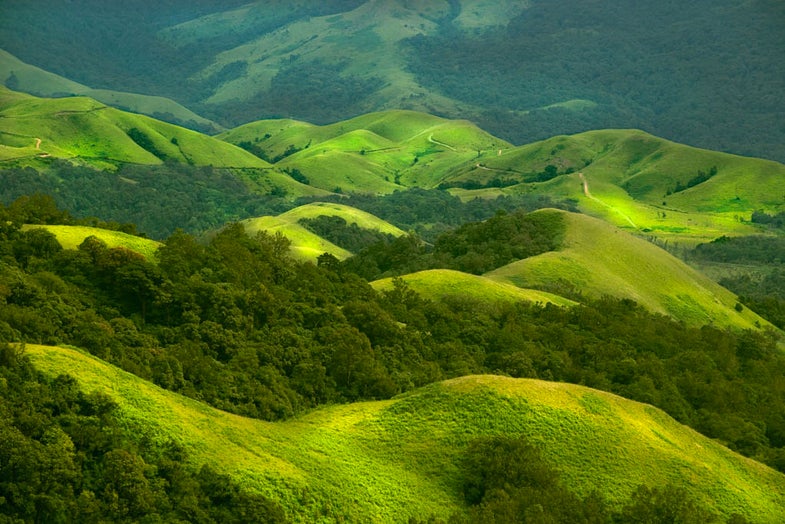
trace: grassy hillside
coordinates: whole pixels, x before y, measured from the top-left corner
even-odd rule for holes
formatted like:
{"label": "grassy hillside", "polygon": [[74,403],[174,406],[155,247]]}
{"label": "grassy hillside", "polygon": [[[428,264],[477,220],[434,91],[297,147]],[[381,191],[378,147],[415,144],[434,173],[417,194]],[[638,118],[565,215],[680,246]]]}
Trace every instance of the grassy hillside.
{"label": "grassy hillside", "polygon": [[737,297],[657,246],[623,231],[601,220],[583,215],[545,209],[538,213],[562,213],[568,225],[563,249],[522,260],[490,272],[486,276],[498,281],[511,283],[526,288],[557,289],[565,284],[580,294],[596,298],[606,295],[634,300],[653,312],[665,314],[694,325],[713,324],[719,326],[733,326],[747,329],[769,323],[745,308],[741,311],[736,311]]}
{"label": "grassy hillside", "polygon": [[497,151],[511,147],[508,143],[492,136],[465,120],[448,120],[420,112],[394,110],[377,113],[372,113],[321,127],[292,120],[270,120],[251,123],[220,134],[219,138],[257,151],[269,159],[282,158],[276,165],[283,168],[296,169],[306,176],[310,184],[328,190],[338,188],[346,192],[388,193],[404,187],[435,187],[446,174],[476,157],[482,151]]}
{"label": "grassy hillside", "polygon": [[191,165],[212,165],[218,167],[236,167],[259,168],[270,167],[264,161],[239,148],[203,134],[147,117],[126,112],[106,106],[91,98],[81,97],[54,99],[39,98],[14,92],[0,86],[0,160],[29,159],[53,157],[69,159],[103,167],[112,167],[115,163],[159,164],[170,161]]}
{"label": "grassy hillside", "polygon": [[[525,301],[543,304],[554,304],[560,306],[574,305],[575,302],[551,293],[530,289],[523,289],[514,285],[496,281],[485,277],[473,275],[453,270],[438,269],[418,272],[401,277],[413,290],[424,297],[431,299],[437,299],[460,297],[468,297],[478,300],[496,303],[511,303]],[[393,288],[393,278],[386,278],[371,283],[376,290],[388,290]]]}
{"label": "grassy hillside", "polygon": [[[621,227],[640,231],[667,240],[692,243],[713,239],[724,234],[748,234],[758,231],[748,223],[753,210],[760,209],[775,212],[785,209],[785,165],[765,160],[743,157],[695,148],[668,141],[637,130],[600,130],[569,136],[561,136],[503,151],[500,155],[488,154],[445,179],[455,185],[471,181],[486,183],[496,177],[514,182],[527,182],[502,189],[493,188],[479,191],[455,190],[465,198],[520,192],[543,192],[555,197],[575,198],[584,212],[601,217]],[[558,176],[546,181],[535,180],[549,165],[555,167]],[[710,175],[715,169],[717,173],[698,183],[700,173]]]}
{"label": "grassy hillside", "polygon": [[29,225],[22,228],[26,230],[37,228],[42,228],[55,235],[58,241],[64,249],[76,249],[88,236],[93,236],[104,242],[108,248],[123,247],[140,254],[149,260],[154,259],[155,253],[162,243],[153,240],[136,236],[121,232],[86,226],[54,225]]}
{"label": "grassy hillside", "polygon": [[402,0],[259,1],[231,0],[170,1],[163,5],[118,3],[97,9],[92,1],[78,0],[53,4],[6,0],[0,20],[0,46],[27,62],[91,86],[166,96],[229,126],[261,118],[287,117],[325,123],[370,111],[404,108],[470,119],[506,139],[522,144],[560,134],[612,127],[639,127],[673,139],[715,149],[785,160],[782,104],[783,64],[776,58],[785,52],[782,22],[785,12],[780,2],[689,4],[675,10],[651,0],[620,10],[621,3],[537,2],[470,0],[419,3]]}
{"label": "grassy hillside", "polygon": [[55,97],[79,95],[90,97],[108,105],[136,113],[140,113],[176,124],[204,131],[220,130],[219,125],[197,114],[171,99],[159,96],[154,96],[103,89],[94,89],[23,62],[6,51],[0,49],[0,83],[20,91],[47,97]]}
{"label": "grassy hillside", "polygon": [[596,489],[614,505],[622,504],[640,483],[656,486],[672,483],[684,488],[703,505],[726,516],[736,512],[755,522],[779,522],[785,519],[785,476],[743,457],[681,425],[653,407],[580,386],[492,376],[470,376],[428,386],[388,401],[340,405],[319,409],[286,422],[270,423],[234,416],[161,389],[75,349],[29,345],[26,351],[37,367],[52,377],[65,372],[75,376],[83,389],[108,393],[119,405],[124,424],[134,439],[148,439],[154,443],[177,442],[187,450],[194,468],[206,463],[229,475],[248,490],[262,492],[280,503],[294,521],[337,520],[388,522],[433,515],[444,518],[465,510],[460,491],[460,464],[468,445],[476,438],[491,435],[524,435],[542,447],[545,459],[559,469],[569,488],[582,495]]}
{"label": "grassy hillside", "polygon": [[321,216],[337,216],[345,220],[348,225],[354,224],[361,229],[367,229],[397,236],[404,235],[403,231],[389,223],[370,214],[354,208],[339,204],[319,202],[300,206],[277,216],[269,216],[247,219],[242,222],[249,234],[262,230],[272,233],[280,232],[292,242],[291,248],[296,257],[303,260],[315,261],[321,254],[328,252],[342,260],[349,257],[352,253],[322,238],[304,227],[298,222],[303,219],[309,219]]}

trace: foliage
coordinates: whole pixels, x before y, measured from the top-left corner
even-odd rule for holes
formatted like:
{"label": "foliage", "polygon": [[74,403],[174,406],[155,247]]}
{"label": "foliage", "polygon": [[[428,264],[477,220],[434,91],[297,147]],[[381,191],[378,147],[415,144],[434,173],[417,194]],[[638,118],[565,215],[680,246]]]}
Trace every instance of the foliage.
{"label": "foliage", "polygon": [[[174,164],[163,166],[124,165],[114,174],[55,161],[49,171],[39,172],[31,168],[13,168],[0,170],[0,202],[10,204],[18,198],[37,192],[52,195],[60,209],[67,209],[77,218],[100,217],[109,221],[135,224],[138,229],[153,238],[164,238],[179,228],[194,233],[200,233],[220,226],[227,222],[289,208],[280,197],[258,195],[234,173],[228,170],[208,167],[181,166]],[[32,223],[65,223],[53,217],[45,222],[31,218],[24,221]],[[90,219],[85,225],[107,224],[97,219]]]}
{"label": "foliage", "polygon": [[12,346],[4,342],[0,346],[0,410],[3,414],[0,427],[0,517],[11,522],[133,522],[148,521],[251,522],[284,522],[285,517],[279,505],[263,496],[241,491],[232,479],[204,465],[199,472],[188,468],[187,453],[175,443],[130,442],[121,421],[117,418],[117,405],[108,395],[98,392],[84,393],[72,376],[64,375],[48,378],[34,368],[25,354],[24,346]]}
{"label": "foliage", "polygon": [[[478,122],[493,133],[518,143],[591,129],[636,127],[679,141],[714,149],[730,149],[737,153],[783,160],[783,149],[773,144],[768,126],[756,127],[750,108],[768,105],[772,119],[780,110],[769,104],[776,98],[745,97],[741,70],[766,78],[772,71],[763,59],[753,57],[756,52],[783,52],[785,40],[766,36],[782,16],[781,6],[766,2],[746,11],[742,22],[738,5],[731,2],[713,3],[699,2],[675,11],[652,2],[639,3],[619,16],[609,16],[619,8],[618,2],[601,4],[536,2],[506,25],[474,35],[462,33],[453,24],[443,26],[440,34],[421,34],[408,40],[408,66],[422,84],[433,91],[485,109]],[[595,101],[597,105],[576,111],[557,104],[577,98]],[[708,42],[730,51],[716,54],[707,53]],[[750,46],[741,51],[735,42],[745,41]],[[773,94],[776,83],[762,89]],[[732,139],[738,146],[722,145]]]}
{"label": "foliage", "polygon": [[700,170],[697,175],[691,178],[685,183],[677,182],[675,187],[667,191],[666,196],[675,193],[681,192],[707,181],[716,175],[718,171],[716,166],[712,166],[708,171],[704,171]]}
{"label": "foliage", "polygon": [[[774,339],[762,333],[724,331],[711,327],[690,327],[650,313],[630,301],[606,299],[571,308],[543,307],[527,303],[497,304],[456,297],[438,303],[422,299],[402,282],[379,294],[346,267],[324,260],[317,266],[291,260],[285,238],[263,234],[250,238],[239,224],[225,228],[204,245],[180,231],[167,238],[155,264],[123,248],[110,248],[90,237],[76,250],[62,250],[44,230],[19,231],[11,206],[2,210],[5,225],[0,240],[0,333],[6,340],[73,344],[157,384],[231,412],[270,420],[281,419],[325,403],[387,397],[440,379],[481,372],[581,383],[659,406],[680,421],[728,444],[733,449],[781,468],[785,429],[781,415],[785,410],[785,360]],[[538,224],[528,215],[514,213],[493,218],[494,228],[515,235],[533,225],[554,235],[559,224]],[[419,259],[421,243],[406,235],[384,261],[396,269]],[[449,237],[456,241],[475,235],[492,243],[501,239],[470,224]]]}
{"label": "foliage", "polygon": [[779,237],[758,235],[754,236],[732,237],[722,236],[709,243],[699,244],[688,254],[688,258],[700,261],[705,261],[742,264],[778,264],[785,263],[785,238]]}
{"label": "foliage", "polygon": [[785,212],[782,212],[774,214],[769,214],[761,210],[755,210],[751,216],[751,221],[754,223],[767,225],[769,228],[776,229],[781,229],[785,228]]}
{"label": "foliage", "polygon": [[344,218],[337,216],[322,215],[315,218],[306,218],[299,221],[303,226],[325,239],[351,252],[357,252],[373,244],[392,240],[392,235],[361,228],[356,223],[348,224]]}
{"label": "foliage", "polygon": [[[444,190],[413,188],[387,195],[373,196],[358,194],[343,196],[334,196],[320,197],[319,200],[346,204],[370,213],[397,226],[402,230],[415,232],[425,241],[432,242],[441,234],[468,222],[476,222],[490,218],[499,212],[531,211],[543,208],[555,208],[576,211],[575,203],[567,200],[558,201],[544,195],[523,195],[501,196],[487,199],[477,198],[465,202]],[[315,200],[312,198],[302,198],[295,202],[299,204]]]}

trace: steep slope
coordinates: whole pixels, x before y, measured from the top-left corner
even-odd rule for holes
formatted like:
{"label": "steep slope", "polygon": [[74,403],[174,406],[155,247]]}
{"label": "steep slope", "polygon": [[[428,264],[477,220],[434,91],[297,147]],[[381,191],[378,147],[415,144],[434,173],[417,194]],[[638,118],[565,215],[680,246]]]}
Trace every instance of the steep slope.
{"label": "steep slope", "polygon": [[319,520],[391,521],[432,515],[443,518],[466,509],[460,494],[460,464],[468,445],[476,438],[492,435],[525,436],[542,447],[545,459],[559,469],[569,488],[583,496],[596,489],[613,505],[623,504],[639,485],[679,484],[702,505],[727,517],[736,512],[755,522],[781,522],[785,517],[785,476],[737,454],[679,424],[655,408],[581,386],[492,376],[466,377],[432,385],[389,400],[325,407],[283,423],[269,423],[231,415],[161,389],[75,349],[28,345],[27,352],[37,367],[52,377],[66,372],[76,377],[83,390],[107,393],[120,405],[120,415],[131,437],[158,443],[174,441],[185,448],[195,469],[206,463],[236,479],[245,489],[261,492],[279,502],[295,522]]}
{"label": "steep slope", "polygon": [[254,151],[265,158],[278,160],[276,165],[285,169],[296,169],[306,177],[311,185],[328,190],[340,189],[349,192],[388,193],[404,187],[435,187],[445,175],[479,155],[481,151],[497,151],[511,147],[507,142],[494,137],[465,120],[449,120],[420,112],[393,110],[368,114],[322,127],[291,120],[271,120],[254,122],[220,134],[219,138]]}
{"label": "steep slope", "polygon": [[237,147],[206,135],[141,115],[129,113],[109,107],[90,98],[80,97],[55,99],[39,98],[14,92],[0,86],[0,160],[28,159],[55,157],[75,160],[102,167],[110,167],[118,162],[156,165],[169,161],[192,165],[212,165],[218,167],[264,168],[270,166],[266,162]]}
{"label": "steep slope", "polygon": [[258,217],[241,221],[249,235],[261,230],[271,233],[279,232],[288,238],[292,244],[291,248],[296,257],[300,259],[314,261],[324,253],[329,253],[341,260],[349,257],[352,253],[324,239],[302,226],[298,221],[323,216],[333,216],[343,218],[348,225],[355,225],[360,228],[397,236],[404,235],[403,231],[389,223],[369,213],[344,205],[332,203],[319,202],[300,206],[277,216]]}
{"label": "steep slope", "polygon": [[156,252],[162,243],[153,240],[136,236],[121,232],[86,226],[52,225],[25,225],[22,230],[38,228],[44,229],[53,234],[64,249],[76,249],[86,238],[93,236],[104,242],[108,248],[121,247],[137,252],[149,260],[153,260]]}
{"label": "steep slope", "polygon": [[590,297],[599,298],[605,295],[634,300],[653,312],[664,314],[694,325],[711,324],[749,329],[769,324],[748,309],[736,310],[737,296],[705,277],[659,247],[623,231],[601,220],[583,215],[553,210],[542,210],[537,213],[562,213],[567,223],[567,232],[562,249],[515,262],[486,274],[490,278],[527,288],[556,289],[567,284],[576,292]]}
{"label": "steep slope", "polygon": [[[416,292],[424,297],[432,299],[457,298],[467,298],[493,303],[513,303],[523,301],[544,304],[552,304],[560,306],[574,305],[575,302],[551,293],[530,289],[524,289],[511,284],[496,281],[486,277],[473,275],[453,270],[438,269],[423,271],[406,275],[401,278]],[[392,290],[394,285],[392,278],[386,278],[370,283],[377,290]]]}

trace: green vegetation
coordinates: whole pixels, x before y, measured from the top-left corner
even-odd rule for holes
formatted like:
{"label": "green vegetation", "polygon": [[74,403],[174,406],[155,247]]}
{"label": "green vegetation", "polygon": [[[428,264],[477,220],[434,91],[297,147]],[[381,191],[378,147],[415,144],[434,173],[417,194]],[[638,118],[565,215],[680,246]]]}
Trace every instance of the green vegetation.
{"label": "green vegetation", "polygon": [[143,114],[178,125],[203,132],[217,131],[220,126],[200,116],[173,100],[158,96],[152,96],[102,89],[94,89],[25,63],[0,48],[0,84],[16,91],[20,91],[43,97],[84,96],[92,98],[102,103],[127,111]]}
{"label": "green vegetation", "polygon": [[326,126],[318,126],[290,120],[273,120],[254,122],[223,133],[219,137],[253,152],[261,158],[276,161],[277,166],[296,170],[307,178],[312,185],[328,190],[339,188],[342,192],[389,193],[404,187],[435,187],[445,173],[476,158],[481,151],[495,151],[508,148],[509,144],[486,133],[467,121],[449,120],[411,111],[387,111],[379,113],[372,113]]}
{"label": "green vegetation", "polygon": [[[477,453],[495,440],[517,442],[522,437],[540,448],[539,470],[543,475],[555,468],[571,495],[585,498],[595,489],[610,508],[621,511],[640,485],[676,485],[705,512],[728,518],[735,513],[752,521],[769,522],[781,519],[785,495],[782,475],[735,454],[679,424],[652,407],[579,386],[487,376],[472,376],[429,386],[389,401],[326,407],[286,422],[272,424],[233,416],[163,390],[76,350],[28,345],[27,354],[49,376],[73,372],[86,393],[109,396],[118,404],[117,415],[128,430],[155,446],[174,441],[185,450],[190,469],[206,464],[253,493],[261,494],[279,504],[292,521],[311,521],[316,519],[389,521],[410,517],[466,515],[467,506],[462,493],[464,485],[478,487],[477,476],[493,466],[464,469],[471,460],[491,460],[491,456]],[[525,457],[519,449],[507,461]],[[508,490],[516,487],[516,479],[509,478]],[[492,489],[493,476],[483,486]],[[547,481],[537,485],[547,491]]]}
{"label": "green vegetation", "polygon": [[23,231],[35,228],[41,228],[53,234],[64,249],[76,249],[89,237],[94,237],[101,241],[109,248],[122,247],[140,254],[149,260],[153,260],[157,249],[161,246],[160,242],[118,231],[113,231],[94,227],[73,225],[38,225],[23,227]]}
{"label": "green vegetation", "polygon": [[155,165],[168,161],[190,165],[247,168],[259,168],[270,167],[267,163],[241,149],[206,135],[141,115],[136,115],[106,106],[90,98],[82,97],[51,99],[38,98],[13,92],[0,86],[0,156],[0,160],[40,159],[57,158],[62,158],[106,168],[122,163]]}
{"label": "green vegetation", "polygon": [[600,220],[580,215],[544,210],[534,214],[558,214],[566,221],[566,234],[563,248],[509,264],[487,274],[490,278],[524,287],[546,290],[578,300],[582,297],[598,298],[606,296],[631,299],[653,312],[668,315],[693,325],[704,325],[708,324],[749,329],[767,324],[764,320],[750,310],[736,311],[737,297],[657,246],[628,234]]}
{"label": "green vegetation", "polygon": [[[463,298],[485,303],[502,303],[513,304],[517,302],[524,301],[540,304],[553,304],[559,306],[566,306],[575,305],[575,302],[551,293],[530,289],[523,289],[513,285],[495,281],[485,277],[473,275],[453,270],[443,269],[435,269],[408,274],[400,277],[407,287],[424,298],[434,300],[459,300]],[[378,291],[391,291],[395,289],[395,278],[391,277],[372,282],[371,285]]]}
{"label": "green vegetation", "polygon": [[701,244],[685,255],[688,261],[703,271],[714,274],[716,279],[724,286],[740,296],[737,308],[745,306],[757,312],[781,329],[785,329],[785,246],[782,238],[765,236],[739,237],[731,238],[723,236],[708,244]]}
{"label": "green vegetation", "polygon": [[74,368],[46,376],[32,366],[29,358],[37,349],[1,343],[0,350],[0,406],[4,415],[0,425],[0,493],[3,503],[0,507],[0,519],[10,522],[84,522],[195,521],[210,523],[285,522],[284,513],[278,504],[261,495],[250,493],[231,478],[206,465],[198,470],[188,465],[189,458],[184,448],[174,439],[143,440],[130,433],[118,405],[111,395],[94,390],[87,392],[71,374],[80,371]]}
{"label": "green vegetation", "polygon": [[[180,231],[171,236],[158,251],[156,264],[125,248],[111,248],[90,236],[74,250],[63,250],[53,235],[40,227],[22,231],[17,224],[56,220],[59,211],[42,200],[40,205],[13,205],[2,210],[0,248],[0,338],[16,342],[74,345],[158,385],[239,415],[271,420],[289,419],[317,406],[367,399],[384,399],[441,380],[476,373],[492,373],[584,384],[658,406],[679,420],[742,453],[783,470],[785,396],[780,378],[785,375],[785,359],[773,331],[726,331],[708,325],[694,326],[650,313],[630,300],[581,298],[582,304],[563,308],[544,302],[474,299],[470,296],[441,296],[437,302],[422,298],[400,278],[380,293],[331,257],[320,257],[317,264],[293,260],[285,237],[261,233],[252,238],[239,223],[220,230],[204,245]],[[571,218],[554,211],[532,213],[529,224],[551,227]],[[520,217],[513,214],[495,219],[515,225]],[[565,241],[569,247],[573,230],[568,226]]]}
{"label": "green vegetation", "polygon": [[481,274],[518,260],[556,249],[560,246],[565,228],[561,215],[544,213],[530,214],[520,211],[508,214],[501,211],[484,222],[465,224],[452,231],[445,232],[436,238],[433,246],[427,245],[414,235],[401,236],[390,241],[382,241],[363,250],[344,264],[346,268],[370,280],[390,276],[396,276],[430,268],[447,268],[474,274]]}
{"label": "green vegetation", "polygon": [[[520,144],[556,135],[612,127],[635,127],[693,145],[785,161],[780,94],[783,90],[783,65],[775,57],[785,54],[781,25],[784,10],[780,3],[697,2],[680,9],[667,9],[653,0],[638,3],[621,14],[618,3],[587,5],[579,1],[549,3],[474,0],[418,5],[398,0],[383,3],[301,0],[295,3],[200,0],[196,2],[173,1],[151,10],[120,4],[98,10],[87,0],[46,6],[9,0],[0,23],[0,46],[28,63],[90,86],[168,97],[229,127],[261,118],[294,118],[323,124],[376,110],[403,108],[474,120],[499,137]],[[15,66],[16,80],[4,76],[20,89],[30,85],[27,70]],[[78,92],[63,85],[62,92]]]}
{"label": "green vegetation", "polygon": [[[454,171],[445,177],[443,184],[459,187],[492,187],[494,179],[517,180],[522,183],[494,190],[495,194],[544,193],[553,198],[574,199],[581,211],[604,219],[620,227],[640,231],[664,241],[692,245],[724,235],[754,234],[759,228],[750,221],[754,212],[779,212],[785,204],[784,166],[778,163],[693,148],[667,141],[637,130],[603,130],[557,137],[503,151],[501,155],[489,155],[478,158],[477,163]],[[465,199],[485,195],[489,190],[465,190],[453,189],[453,193]],[[553,176],[541,176],[550,170]],[[674,194],[676,187],[685,188]]]}

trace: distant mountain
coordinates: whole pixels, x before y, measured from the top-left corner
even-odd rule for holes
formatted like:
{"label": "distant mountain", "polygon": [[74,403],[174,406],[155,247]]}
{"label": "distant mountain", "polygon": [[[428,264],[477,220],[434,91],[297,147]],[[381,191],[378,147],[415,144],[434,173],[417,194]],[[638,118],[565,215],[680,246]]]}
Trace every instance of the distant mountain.
{"label": "distant mountain", "polygon": [[108,4],[94,0],[31,2],[8,0],[0,8],[0,46],[23,61],[91,87],[167,97],[227,127],[258,119],[289,118],[325,124],[368,112],[389,109],[410,109],[475,121],[490,132],[517,144],[594,129],[635,127],[685,144],[785,161],[785,136],[782,94],[785,90],[785,65],[777,58],[785,55],[785,3],[768,1],[704,0],[678,5],[647,0],[643,2],[532,2],[469,0],[413,3],[402,0],[263,1],[171,0],[162,4],[139,1]]}
{"label": "distant mountain", "polygon": [[12,89],[44,97],[87,96],[106,104],[117,108],[154,117],[172,123],[204,132],[214,132],[222,129],[219,125],[198,115],[175,101],[164,97],[146,95],[103,89],[94,89],[22,62],[6,51],[0,50],[0,83]]}
{"label": "distant mountain", "polygon": [[462,495],[463,463],[472,443],[487,437],[525,437],[540,447],[546,463],[558,470],[568,490],[583,497],[596,490],[615,510],[621,507],[641,484],[661,486],[671,483],[682,486],[701,507],[726,518],[735,513],[754,522],[776,522],[785,519],[785,476],[738,454],[680,424],[657,408],[592,389],[571,384],[491,376],[468,376],[433,384],[384,401],[327,406],[287,421],[273,423],[236,416],[165,390],[76,349],[31,345],[26,350],[37,367],[51,377],[70,373],[85,392],[102,392],[119,405],[118,415],[132,442],[143,439],[158,447],[174,441],[189,453],[189,467],[198,470],[204,463],[229,476],[246,490],[260,492],[282,506],[294,521],[310,521],[315,514],[327,519],[383,522],[431,515],[440,518],[465,514],[468,508]]}

